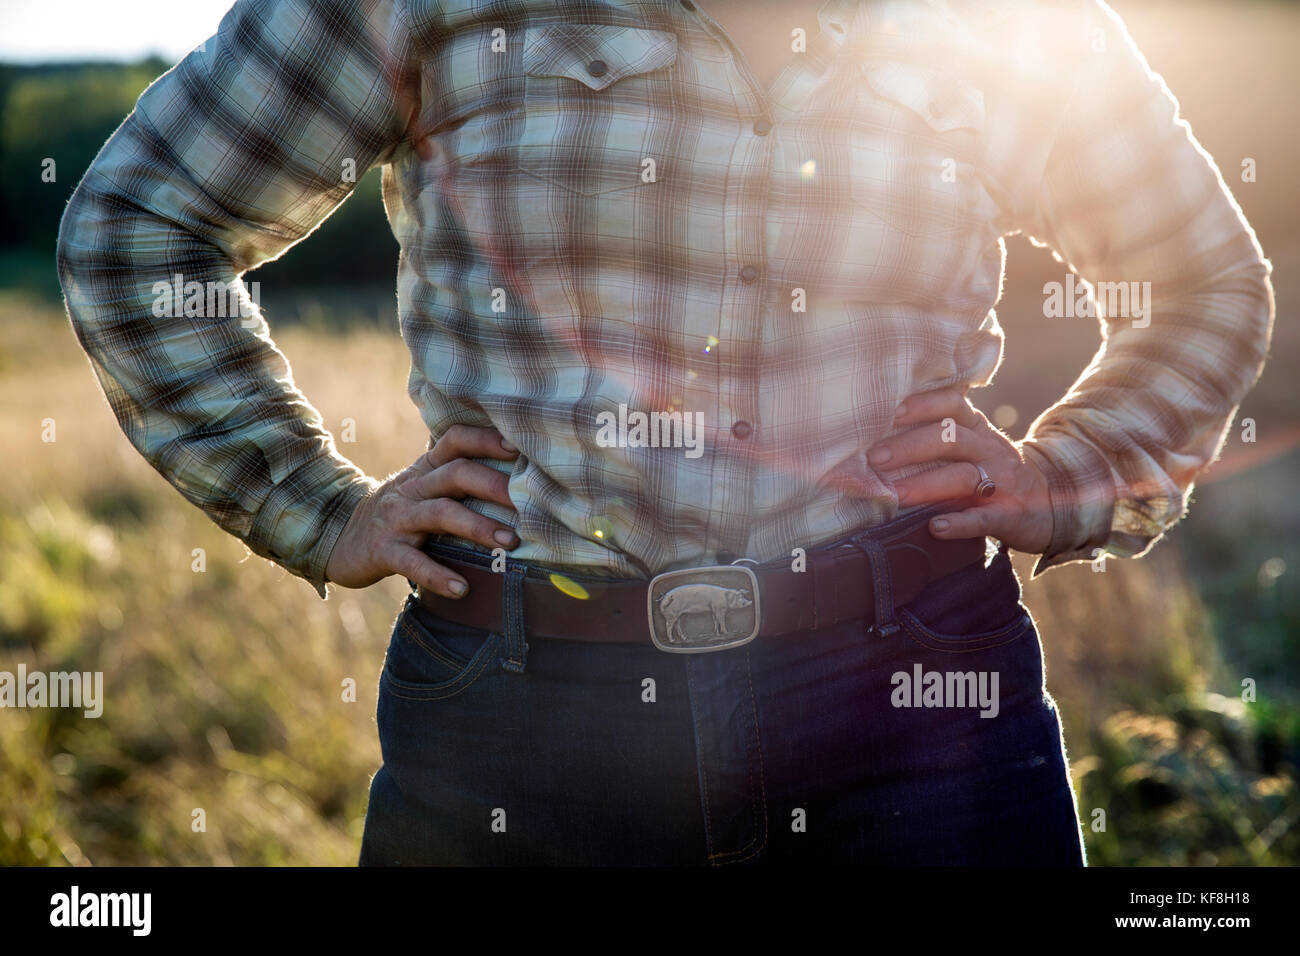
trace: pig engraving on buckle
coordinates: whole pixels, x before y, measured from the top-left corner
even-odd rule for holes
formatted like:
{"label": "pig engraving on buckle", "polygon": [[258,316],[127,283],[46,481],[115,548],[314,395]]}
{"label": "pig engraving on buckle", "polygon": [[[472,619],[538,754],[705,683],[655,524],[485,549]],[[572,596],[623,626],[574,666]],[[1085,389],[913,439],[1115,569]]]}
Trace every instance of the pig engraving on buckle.
{"label": "pig engraving on buckle", "polygon": [[738,647],[752,641],[758,634],[761,620],[760,599],[757,577],[749,567],[725,565],[686,569],[662,573],[651,580],[648,591],[648,617],[651,636],[656,647],[669,653],[702,653]]}

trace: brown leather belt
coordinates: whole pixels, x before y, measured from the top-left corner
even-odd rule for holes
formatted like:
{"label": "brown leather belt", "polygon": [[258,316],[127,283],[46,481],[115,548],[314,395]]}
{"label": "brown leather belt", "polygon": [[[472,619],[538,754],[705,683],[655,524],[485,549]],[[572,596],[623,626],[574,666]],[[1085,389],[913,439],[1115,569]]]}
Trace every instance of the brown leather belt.
{"label": "brown leather belt", "polygon": [[[750,568],[740,563],[670,572],[649,580],[596,578],[530,564],[522,581],[523,620],[527,637],[633,644],[651,642],[665,650],[689,652],[720,649],[761,637],[825,628],[846,620],[867,619],[878,626],[877,602],[882,576],[875,572],[887,565],[886,598],[892,625],[892,609],[907,604],[929,584],[985,557],[985,539],[937,540],[928,533],[928,513],[887,538],[871,539],[869,531],[806,553],[806,571],[792,570],[791,560]],[[435,615],[454,622],[504,633],[503,590],[507,574],[492,571],[490,557],[432,544],[427,548],[436,560],[462,575],[470,586],[466,597],[451,600],[419,587],[416,592],[420,603]],[[451,556],[453,552],[470,556],[469,560]]]}

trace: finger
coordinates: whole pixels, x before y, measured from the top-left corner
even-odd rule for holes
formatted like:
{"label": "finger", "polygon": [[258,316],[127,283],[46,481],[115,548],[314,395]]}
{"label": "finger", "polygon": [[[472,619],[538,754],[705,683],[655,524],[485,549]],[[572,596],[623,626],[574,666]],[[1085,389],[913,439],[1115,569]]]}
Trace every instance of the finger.
{"label": "finger", "polygon": [[929,530],[934,537],[942,539],[959,539],[986,536],[1000,537],[999,531],[1004,527],[1008,514],[1006,509],[999,505],[986,505],[936,516],[929,521]]}
{"label": "finger", "polygon": [[867,462],[874,467],[886,467],[892,470],[906,465],[937,460],[961,461],[982,460],[995,456],[997,449],[986,444],[986,436],[954,422],[939,421],[926,423],[880,441],[868,451]]}
{"label": "finger", "polygon": [[894,482],[894,487],[898,495],[900,506],[907,506],[932,503],[957,498],[972,497],[981,478],[974,462],[957,462]]}
{"label": "finger", "polygon": [[431,448],[401,471],[389,477],[389,481],[394,486],[399,486],[414,478],[431,471],[433,467],[427,458],[433,449]]}
{"label": "finger", "polygon": [[459,457],[496,458],[512,461],[518,454],[518,450],[505,441],[496,429],[462,425],[452,425],[438,443],[430,436],[427,450],[408,467],[392,477],[395,485],[402,485],[415,478],[428,474],[437,468]]}
{"label": "finger", "polygon": [[[468,584],[464,578],[438,563],[423,552],[409,545],[394,541],[388,563],[393,573],[400,574],[420,587],[450,598],[461,598],[468,590]],[[457,584],[463,589],[458,592],[455,588]]]}
{"label": "finger", "polygon": [[513,446],[507,447],[500,432],[494,428],[457,424],[450,427],[424,457],[432,469],[458,458],[491,458],[503,460],[513,460],[519,453]]}
{"label": "finger", "polygon": [[408,532],[429,533],[448,533],[476,542],[489,549],[500,547],[512,549],[519,545],[520,540],[515,532],[508,526],[471,510],[461,503],[447,497],[413,502],[411,508],[403,515],[400,530]]}
{"label": "finger", "polygon": [[965,397],[966,387],[951,386],[940,389],[911,394],[899,405],[903,411],[895,416],[895,425],[908,425],[951,418],[960,425],[970,428],[977,428],[983,416]]}
{"label": "finger", "polygon": [[484,464],[466,459],[457,459],[432,471],[412,478],[400,484],[397,490],[408,497],[420,499],[472,497],[501,504],[514,510],[513,503],[509,495],[509,476]]}

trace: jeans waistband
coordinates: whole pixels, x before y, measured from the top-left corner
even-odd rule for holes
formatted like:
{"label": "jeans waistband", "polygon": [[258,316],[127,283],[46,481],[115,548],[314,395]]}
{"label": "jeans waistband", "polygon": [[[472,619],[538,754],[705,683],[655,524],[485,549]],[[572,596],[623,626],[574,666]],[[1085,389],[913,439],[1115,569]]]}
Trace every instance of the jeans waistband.
{"label": "jeans waistband", "polygon": [[[960,509],[961,503],[960,499],[951,499],[944,501],[917,507],[897,516],[885,523],[850,532],[832,541],[817,545],[813,550],[826,550],[846,546],[865,539],[886,542],[909,532],[918,525],[926,523],[935,516]],[[788,559],[780,558],[775,563],[783,563]]]}
{"label": "jeans waistband", "polygon": [[[847,546],[856,546],[855,542],[865,539],[881,542],[886,542],[909,531],[939,514],[957,509],[960,502],[954,499],[915,508],[884,523],[853,531],[829,542],[824,542],[809,548],[809,552],[819,552]],[[423,549],[435,558],[440,554],[483,567],[490,566],[494,559],[489,553],[441,541],[427,541]],[[617,579],[583,574],[580,568],[545,565],[532,562],[520,562],[513,558],[508,558],[511,565],[526,564],[528,576],[545,577],[555,572],[578,581],[606,582]],[[757,566],[763,568],[785,565],[789,562],[788,556],[780,556]]]}

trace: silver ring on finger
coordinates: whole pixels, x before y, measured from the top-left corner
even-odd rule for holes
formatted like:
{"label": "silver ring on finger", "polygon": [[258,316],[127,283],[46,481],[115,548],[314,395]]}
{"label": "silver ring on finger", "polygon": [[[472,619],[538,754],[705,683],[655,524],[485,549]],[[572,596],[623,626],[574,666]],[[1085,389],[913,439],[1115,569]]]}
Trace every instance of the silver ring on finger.
{"label": "silver ring on finger", "polygon": [[997,488],[996,484],[983,467],[977,463],[973,463],[979,474],[980,479],[974,490],[975,495],[982,498],[990,498],[995,494]]}

